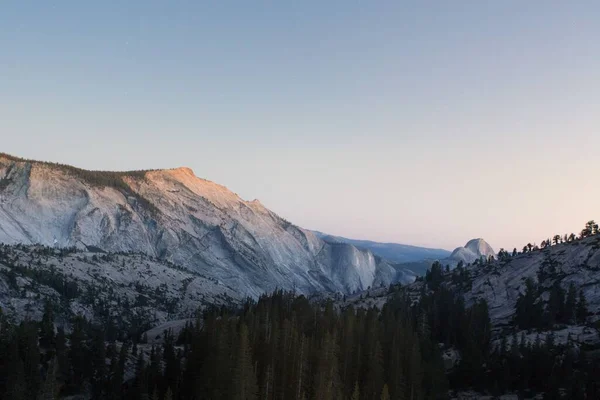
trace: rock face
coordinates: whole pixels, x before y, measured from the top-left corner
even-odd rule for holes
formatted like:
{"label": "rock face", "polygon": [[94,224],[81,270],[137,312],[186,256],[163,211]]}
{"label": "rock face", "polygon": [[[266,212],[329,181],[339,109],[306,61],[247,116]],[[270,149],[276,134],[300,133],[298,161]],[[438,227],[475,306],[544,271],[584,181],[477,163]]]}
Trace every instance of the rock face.
{"label": "rock face", "polygon": [[479,299],[485,299],[489,306],[490,317],[496,324],[508,324],[513,315],[516,303],[519,295],[525,291],[525,279],[530,278],[538,285],[541,293],[540,300],[548,301],[550,290],[554,284],[558,284],[566,291],[571,283],[585,295],[591,315],[590,319],[597,320],[600,316],[600,235],[584,239],[548,247],[544,249],[523,254],[501,261],[497,261],[489,265],[473,266],[469,269],[472,279],[470,290],[465,293],[466,302],[471,303]]}
{"label": "rock face", "polygon": [[[465,246],[456,248],[449,257],[449,261],[453,261],[457,263],[461,261],[466,264],[472,263],[480,258],[487,259],[492,256],[495,256],[495,252],[489,244],[484,239],[479,238],[470,240]],[[445,264],[443,260],[441,264]]]}
{"label": "rock face", "polygon": [[437,259],[444,258],[450,255],[450,252],[446,250],[421,247],[394,243],[383,243],[364,240],[358,240],[325,234],[325,233],[313,231],[317,236],[327,242],[334,243],[344,243],[351,244],[358,248],[368,250],[385,259],[400,263],[414,262],[426,259]]}
{"label": "rock face", "polygon": [[98,248],[106,251],[140,253],[171,262],[223,282],[245,295],[255,296],[277,288],[294,289],[306,293],[317,291],[337,291],[348,293],[374,285],[385,284],[408,279],[398,267],[350,244],[330,244],[279,217],[257,201],[245,201],[225,187],[196,177],[189,168],[118,173],[86,171],[67,166],[24,160],[0,154],[0,242],[11,244],[40,244],[57,247]]}
{"label": "rock face", "polygon": [[56,249],[34,245],[0,245],[0,310],[16,322],[29,318],[38,321],[42,318],[45,302],[50,301],[57,306],[56,312],[61,324],[77,315],[82,315],[90,320],[105,324],[111,319],[124,329],[150,327],[177,318],[191,317],[197,311],[208,306],[229,306],[239,304],[243,299],[243,295],[218,280],[190,272],[170,263],[142,254],[118,254],[81,251],[74,249]]}

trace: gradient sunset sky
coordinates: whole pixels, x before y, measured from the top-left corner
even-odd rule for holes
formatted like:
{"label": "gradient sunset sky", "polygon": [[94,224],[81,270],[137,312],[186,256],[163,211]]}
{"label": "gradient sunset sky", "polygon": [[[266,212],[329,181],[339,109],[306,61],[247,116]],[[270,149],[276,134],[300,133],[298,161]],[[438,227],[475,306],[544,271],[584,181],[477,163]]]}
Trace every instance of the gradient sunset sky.
{"label": "gradient sunset sky", "polygon": [[248,200],[258,198],[269,208],[302,227],[350,237],[453,249],[474,237],[483,237],[497,250],[540,241],[556,233],[578,232],[587,220],[600,217],[600,2],[506,1],[164,1],[5,1],[0,2],[0,150],[17,156],[54,161],[91,169],[119,170],[189,166],[199,176],[225,185]]}

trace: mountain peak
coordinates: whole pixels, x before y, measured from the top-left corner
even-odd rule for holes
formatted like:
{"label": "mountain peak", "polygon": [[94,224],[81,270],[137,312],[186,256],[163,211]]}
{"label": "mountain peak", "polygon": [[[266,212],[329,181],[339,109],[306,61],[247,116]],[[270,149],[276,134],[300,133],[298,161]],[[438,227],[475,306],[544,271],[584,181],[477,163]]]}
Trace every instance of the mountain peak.
{"label": "mountain peak", "polygon": [[495,256],[495,252],[491,246],[482,238],[477,238],[469,241],[467,243],[464,247],[459,247],[454,250],[450,256],[450,258],[458,261],[462,261],[466,263],[471,263],[478,259],[483,258],[487,258],[491,256]]}
{"label": "mountain peak", "polygon": [[485,240],[481,238],[476,238],[478,239],[473,239],[468,242],[464,247],[472,251],[481,256],[485,256],[496,255],[493,249]]}
{"label": "mountain peak", "polygon": [[182,167],[174,168],[167,171],[171,171],[173,175],[178,176],[191,176],[195,177],[194,171],[191,168],[183,166]]}
{"label": "mountain peak", "polygon": [[191,168],[184,166],[176,168],[175,167],[174,171],[183,173],[190,174],[194,175],[194,171]]}

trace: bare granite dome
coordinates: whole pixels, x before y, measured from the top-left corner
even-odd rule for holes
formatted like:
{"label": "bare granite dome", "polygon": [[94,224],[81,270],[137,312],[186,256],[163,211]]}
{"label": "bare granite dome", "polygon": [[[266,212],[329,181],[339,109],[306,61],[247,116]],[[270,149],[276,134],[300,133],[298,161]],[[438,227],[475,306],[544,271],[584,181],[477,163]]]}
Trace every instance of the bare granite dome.
{"label": "bare granite dome", "polygon": [[480,238],[471,240],[463,247],[459,247],[455,249],[452,253],[449,258],[457,262],[463,261],[465,263],[471,263],[478,259],[483,258],[487,259],[491,256],[495,256],[495,253],[493,249],[485,240]]}

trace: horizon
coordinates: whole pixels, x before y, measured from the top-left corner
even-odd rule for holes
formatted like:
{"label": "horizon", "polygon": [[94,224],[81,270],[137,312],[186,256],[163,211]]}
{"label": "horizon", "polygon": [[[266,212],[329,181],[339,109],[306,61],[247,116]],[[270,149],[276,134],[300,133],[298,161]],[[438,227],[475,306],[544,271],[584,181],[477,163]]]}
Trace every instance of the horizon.
{"label": "horizon", "polygon": [[514,1],[495,4],[402,5],[392,1],[366,5],[356,2],[208,5],[186,2],[174,5],[158,1],[86,4],[61,0],[48,5],[11,2],[0,7],[3,84],[0,93],[0,128],[3,133],[2,151],[18,157],[61,163],[84,169],[113,171],[189,167],[200,177],[225,186],[245,199],[259,199],[266,207],[303,228],[349,238],[451,250],[481,236],[497,251],[537,243],[554,234],[577,233],[589,219],[598,219],[597,201],[600,195],[594,168],[600,146],[598,106],[600,102],[600,61],[597,50],[600,29],[594,17],[600,12],[600,4],[547,4],[543,7]]}
{"label": "horizon", "polygon": [[[161,171],[182,169],[180,168],[190,169],[196,178],[215,183],[224,187],[239,197],[246,202],[257,201],[262,202],[259,198],[251,199],[245,198],[241,196],[230,187],[197,175],[193,169],[184,165],[176,167],[158,168],[147,168],[127,170],[117,170],[103,169],[91,170],[68,164],[47,160],[34,159],[17,156],[0,151],[0,157],[4,156],[10,158],[16,159],[23,162],[34,162],[46,164],[54,166],[64,166],[80,170],[91,172],[128,173]],[[311,232],[329,236],[338,237],[351,240],[369,242],[388,245],[400,245],[421,248],[428,248],[432,250],[443,250],[451,253],[457,249],[466,246],[471,240],[483,240],[491,246],[496,254],[502,249],[510,252],[512,248],[500,247],[496,248],[483,237],[476,236],[466,239],[465,244],[450,248],[421,245],[409,243],[389,241],[384,240],[380,241],[374,240],[367,238],[350,236],[342,234],[336,234],[298,225],[292,221],[293,224]],[[578,229],[560,234],[561,235],[573,233],[578,235]],[[539,244],[535,240],[524,243],[523,247],[529,242],[535,246]],[[517,251],[521,251],[522,247],[518,246],[513,246]],[[554,234],[552,234],[541,240],[551,239]],[[285,219],[285,216],[279,215]]]}

